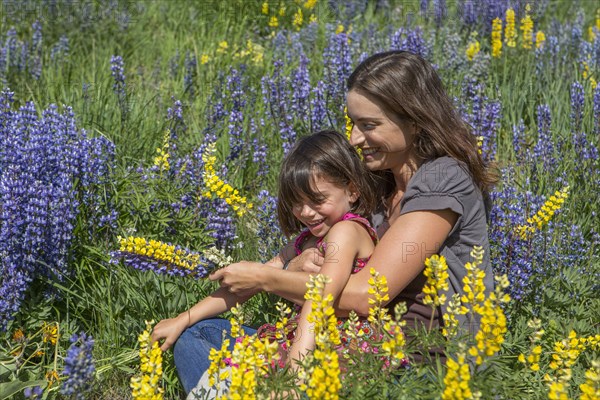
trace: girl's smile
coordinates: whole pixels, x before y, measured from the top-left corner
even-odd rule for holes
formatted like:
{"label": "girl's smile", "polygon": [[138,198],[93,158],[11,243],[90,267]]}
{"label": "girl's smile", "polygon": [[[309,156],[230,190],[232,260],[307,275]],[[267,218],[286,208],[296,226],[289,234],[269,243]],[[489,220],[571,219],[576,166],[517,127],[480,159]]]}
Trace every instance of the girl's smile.
{"label": "girl's smile", "polygon": [[341,187],[321,177],[314,180],[314,187],[315,191],[321,193],[323,197],[322,201],[317,203],[306,199],[300,203],[293,206],[293,214],[300,222],[308,228],[313,236],[318,237],[324,237],[329,231],[333,225],[341,220],[343,216],[351,210],[354,202],[358,199],[358,194],[347,189]]}

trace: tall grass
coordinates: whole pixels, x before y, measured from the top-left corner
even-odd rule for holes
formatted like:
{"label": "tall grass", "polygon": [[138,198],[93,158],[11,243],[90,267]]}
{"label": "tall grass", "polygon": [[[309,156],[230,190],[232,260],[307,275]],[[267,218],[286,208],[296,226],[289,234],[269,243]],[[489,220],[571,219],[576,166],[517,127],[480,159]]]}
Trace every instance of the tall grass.
{"label": "tall grass", "polygon": [[[18,8],[6,2],[1,10],[0,47],[7,49],[12,39],[19,50],[4,53],[6,62],[0,64],[3,89],[14,91],[12,111],[32,100],[38,113],[53,104],[72,107],[77,127],[92,137],[106,138],[116,146],[108,182],[93,186],[94,202],[79,205],[69,249],[68,269],[33,278],[20,309],[0,335],[0,396],[21,398],[26,387],[43,386],[48,396],[59,396],[59,382],[47,387],[46,372],[62,370],[71,334],[84,331],[95,338],[96,379],[87,398],[128,398],[128,380],[137,367],[136,340],[146,321],[176,316],[213,290],[211,282],[139,272],[119,263],[110,263],[110,252],[118,248],[118,236],[144,236],[201,251],[216,245],[235,259],[261,259],[277,250],[283,240],[271,213],[258,211],[267,201],[263,189],[274,195],[277,172],[287,144],[313,130],[326,127],[344,130],[343,107],[346,76],[366,55],[396,46],[419,52],[436,66],[448,90],[471,123],[487,118],[478,128],[485,138],[483,151],[499,165],[504,175],[494,194],[496,211],[490,227],[495,270],[520,276],[517,267],[529,270],[523,282],[511,281],[511,291],[519,287],[521,299],[508,304],[509,331],[501,354],[473,379],[486,395],[508,398],[543,398],[548,391],[541,374],[522,369],[516,357],[529,348],[527,321],[536,316],[545,323],[545,360],[550,360],[553,343],[566,337],[572,329],[582,336],[597,334],[600,308],[598,290],[598,135],[600,98],[589,77],[600,81],[599,31],[591,41],[587,29],[597,23],[594,2],[543,1],[532,4],[535,29],[545,31],[547,40],[542,50],[504,47],[501,58],[490,57],[491,16],[503,17],[507,6],[514,6],[519,20],[525,15],[524,3],[505,1],[481,1],[471,24],[464,21],[465,1],[450,2],[439,19],[432,4],[423,12],[421,1],[318,3],[314,11],[305,10],[302,27],[293,26],[293,15],[302,2],[269,1],[269,15],[262,14],[262,1],[172,1],[128,2],[25,2]],[[389,395],[400,398],[435,398],[442,392],[445,367],[436,364],[395,376],[395,381],[380,380],[364,370],[364,383],[346,392],[348,398]],[[256,211],[241,218],[204,195],[202,151],[215,140],[221,176],[252,201]],[[527,242],[516,242],[510,232],[536,212],[546,198],[567,184],[572,188],[570,198],[551,223]],[[256,324],[277,319],[272,296],[260,294],[243,309],[249,320]],[[165,357],[166,398],[178,398],[181,394],[170,352]],[[111,56],[121,56],[124,64],[124,94],[117,94],[111,70]],[[33,22],[41,22],[41,75],[35,78]],[[572,122],[574,83],[581,83],[584,95],[581,123]],[[60,325],[58,340],[54,345],[33,334],[54,320]],[[573,371],[573,382],[583,383],[583,372],[598,355],[598,351],[583,356]],[[547,104],[553,122],[542,138],[538,107]],[[481,43],[481,53],[471,62],[464,52],[473,36]],[[170,153],[170,167],[165,170],[154,164],[158,147]],[[29,340],[18,343],[14,335],[20,328]],[[30,56],[21,60],[21,45],[26,43]],[[269,26],[270,16],[278,16],[278,27]],[[218,223],[232,230],[225,239]],[[551,153],[538,154],[545,145],[552,145]],[[578,385],[572,384],[570,395],[579,396]],[[9,174],[2,157],[0,174]],[[493,103],[501,107],[493,120]],[[309,14],[316,16],[316,22],[308,23]],[[68,49],[58,45],[66,38]]]}

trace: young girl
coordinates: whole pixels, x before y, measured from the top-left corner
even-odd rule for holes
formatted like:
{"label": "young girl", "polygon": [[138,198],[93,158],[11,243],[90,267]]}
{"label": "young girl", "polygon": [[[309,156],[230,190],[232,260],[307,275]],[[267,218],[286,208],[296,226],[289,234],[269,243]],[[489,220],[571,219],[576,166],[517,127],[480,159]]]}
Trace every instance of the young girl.
{"label": "young girl", "polygon": [[[324,131],[300,140],[282,164],[279,180],[279,197],[278,216],[283,233],[289,237],[301,231],[293,242],[293,248],[285,248],[280,257],[286,262],[309,248],[316,248],[324,260],[321,272],[332,280],[325,286],[323,297],[331,293],[335,301],[347,282],[351,273],[358,272],[366,265],[377,241],[377,235],[369,223],[363,216],[371,214],[377,201],[372,184],[372,176],[363,165],[357,153],[343,136],[334,131]],[[292,344],[289,350],[283,342],[279,353],[288,360],[295,367],[293,360],[299,360],[315,347],[315,338],[308,321],[312,303],[308,300],[286,328],[287,338]],[[258,330],[259,337],[275,340],[275,326],[265,325]],[[339,329],[345,343],[343,330]],[[338,321],[340,329],[343,321]]]}
{"label": "young girl", "polygon": [[[351,273],[359,271],[368,261],[377,240],[375,231],[363,216],[371,214],[377,202],[371,173],[365,168],[356,151],[342,135],[333,131],[322,131],[300,140],[284,160],[279,178],[278,217],[283,231],[288,237],[302,230],[300,234],[264,267],[286,268],[290,260],[310,247],[318,250],[324,260],[321,272],[332,280],[324,288],[324,296],[331,293],[335,300],[344,287]],[[240,296],[229,291],[227,287],[222,287],[178,317],[161,321],[153,328],[152,340],[166,339],[161,347],[165,351],[180,337],[188,336],[187,340],[178,341],[175,347],[176,360],[183,359],[191,365],[176,364],[185,390],[189,392],[211,364],[203,355],[206,348],[217,348],[221,346],[223,330],[230,332],[228,321],[215,319],[206,320],[228,310],[236,304],[245,302],[251,296]],[[292,344],[286,360],[293,365],[315,347],[315,339],[307,319],[311,309],[311,302],[305,302],[299,314],[294,320],[298,326],[291,334]],[[273,327],[262,326],[259,335],[272,337]],[[255,330],[245,327],[246,334],[254,334]],[[187,357],[177,357],[178,353],[184,353]],[[190,370],[197,371],[194,375],[189,374]],[[201,354],[195,360],[194,354]],[[186,344],[178,347],[179,342]]]}

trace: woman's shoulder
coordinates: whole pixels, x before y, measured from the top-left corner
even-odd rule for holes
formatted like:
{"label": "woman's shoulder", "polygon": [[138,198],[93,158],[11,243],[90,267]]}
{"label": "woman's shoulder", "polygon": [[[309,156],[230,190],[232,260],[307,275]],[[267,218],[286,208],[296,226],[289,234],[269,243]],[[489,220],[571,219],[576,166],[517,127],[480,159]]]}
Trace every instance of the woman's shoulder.
{"label": "woman's shoulder", "polygon": [[418,169],[408,184],[407,191],[413,189],[419,192],[450,193],[470,192],[475,189],[475,184],[467,167],[464,163],[448,156],[445,156],[425,161]]}

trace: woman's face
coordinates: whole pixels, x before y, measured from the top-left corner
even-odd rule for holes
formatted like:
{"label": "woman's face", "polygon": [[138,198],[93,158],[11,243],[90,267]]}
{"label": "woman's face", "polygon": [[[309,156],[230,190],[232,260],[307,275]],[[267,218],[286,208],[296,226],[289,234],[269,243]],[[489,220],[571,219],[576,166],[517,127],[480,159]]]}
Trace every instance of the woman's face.
{"label": "woman's face", "polygon": [[413,146],[416,130],[416,125],[408,119],[402,119],[394,115],[386,114],[380,106],[358,92],[353,90],[347,94],[347,112],[353,123],[350,140],[351,144],[361,149],[365,164],[372,171],[389,169],[398,172],[414,153]]}

